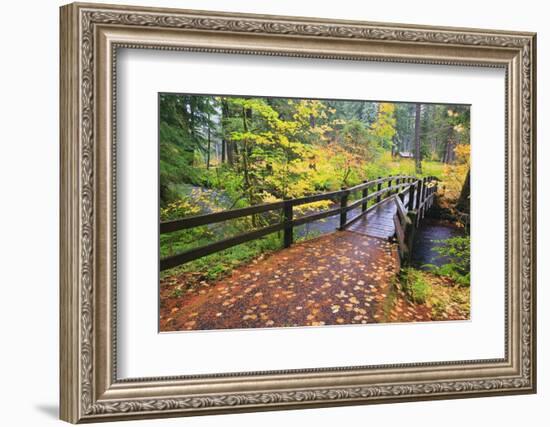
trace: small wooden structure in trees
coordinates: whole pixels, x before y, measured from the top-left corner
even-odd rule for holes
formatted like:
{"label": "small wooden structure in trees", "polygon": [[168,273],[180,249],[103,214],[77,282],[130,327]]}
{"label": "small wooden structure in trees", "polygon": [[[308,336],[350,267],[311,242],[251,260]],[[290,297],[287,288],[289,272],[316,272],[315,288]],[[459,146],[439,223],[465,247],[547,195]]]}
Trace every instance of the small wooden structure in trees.
{"label": "small wooden structure in trees", "polygon": [[401,151],[397,153],[400,158],[414,158],[414,154],[412,152],[406,151]]}

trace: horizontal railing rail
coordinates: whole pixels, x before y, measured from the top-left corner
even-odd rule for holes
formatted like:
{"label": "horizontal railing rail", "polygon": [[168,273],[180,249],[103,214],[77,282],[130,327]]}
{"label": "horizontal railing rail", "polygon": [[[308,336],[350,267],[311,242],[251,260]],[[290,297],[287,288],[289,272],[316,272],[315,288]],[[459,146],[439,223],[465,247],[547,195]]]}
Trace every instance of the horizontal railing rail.
{"label": "horizontal railing rail", "polygon": [[189,217],[160,223],[160,233],[162,234],[175,231],[197,227],[199,226],[212,224],[229,220],[248,216],[273,210],[280,209],[284,206],[284,201],[276,202],[248,207],[201,215],[191,216]]}
{"label": "horizontal railing rail", "polygon": [[[409,206],[412,206],[414,193],[409,189],[420,187],[429,189],[425,182],[432,181],[433,177],[421,179],[411,176],[400,175],[396,176],[382,177],[340,190],[276,202],[183,218],[160,223],[160,235],[226,221],[273,211],[280,211],[282,221],[267,226],[169,256],[160,260],[160,267],[162,271],[232,247],[244,243],[258,239],[272,233],[280,231],[284,232],[284,247],[290,246],[293,242],[293,229],[297,226],[340,214],[340,231],[359,219],[376,206],[395,194],[403,199],[405,194],[409,191]],[[324,211],[302,216],[298,218],[293,218],[293,207],[323,200],[330,200],[339,201],[339,206]],[[347,213],[361,207],[361,212],[352,218],[348,220]],[[349,195],[361,191],[361,197],[348,203]],[[416,205],[422,208],[426,205],[426,201],[423,196]],[[368,202],[374,199],[375,203],[368,208]],[[372,187],[376,187],[376,191],[370,192]]]}

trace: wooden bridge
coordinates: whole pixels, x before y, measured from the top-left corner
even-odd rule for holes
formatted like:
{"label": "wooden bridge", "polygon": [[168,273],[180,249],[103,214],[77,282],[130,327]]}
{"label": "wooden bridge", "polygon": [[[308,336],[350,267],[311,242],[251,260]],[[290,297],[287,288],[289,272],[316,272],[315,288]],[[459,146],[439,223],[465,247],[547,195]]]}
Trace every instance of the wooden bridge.
{"label": "wooden bridge", "polygon": [[[162,259],[160,263],[161,271],[276,232],[282,232],[284,248],[258,260],[235,268],[229,275],[210,283],[202,281],[199,285],[188,287],[186,274],[165,277],[161,280],[160,331],[167,331],[296,326],[310,326],[398,321],[430,320],[428,309],[402,302],[388,312],[386,298],[392,291],[391,284],[403,261],[407,261],[416,228],[433,202],[437,189],[437,180],[432,177],[420,179],[408,176],[392,176],[362,183],[353,187],[333,192],[228,211],[185,218],[159,224],[162,234],[259,214],[263,220],[272,220],[266,226],[235,236]],[[294,244],[294,230],[297,226],[332,216],[338,216],[338,231]],[[295,216],[300,210],[294,208],[323,200],[333,201],[329,209],[300,216]],[[179,289],[180,293],[175,295],[173,289]]]}
{"label": "wooden bridge", "polygon": [[[437,179],[431,176],[420,179],[410,176],[390,176],[364,182],[353,187],[315,195],[220,212],[194,216],[160,223],[160,233],[164,234],[239,218],[268,213],[279,213],[279,221],[258,229],[161,259],[159,267],[162,271],[249,241],[255,240],[274,232],[283,231],[283,243],[285,249],[294,243],[294,227],[333,216],[339,215],[339,231],[347,230],[367,236],[387,240],[395,237],[399,245],[399,250],[402,260],[407,258],[414,238],[414,231],[432,204],[437,190]],[[330,199],[336,206],[323,211],[299,217],[294,217],[294,207]]]}

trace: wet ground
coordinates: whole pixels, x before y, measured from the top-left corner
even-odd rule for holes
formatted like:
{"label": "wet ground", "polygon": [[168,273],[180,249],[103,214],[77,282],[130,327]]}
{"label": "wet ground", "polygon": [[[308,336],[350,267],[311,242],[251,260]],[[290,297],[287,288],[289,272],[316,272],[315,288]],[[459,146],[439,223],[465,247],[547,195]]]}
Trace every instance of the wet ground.
{"label": "wet ground", "polygon": [[[190,289],[185,289],[185,276],[164,278],[161,284],[161,309],[160,330],[165,331],[296,326],[310,326],[376,323],[384,321],[384,305],[397,267],[395,246],[389,242],[346,231],[342,231],[319,237],[263,257],[248,265],[236,268],[228,277]],[[173,292],[179,288],[182,293]]]}

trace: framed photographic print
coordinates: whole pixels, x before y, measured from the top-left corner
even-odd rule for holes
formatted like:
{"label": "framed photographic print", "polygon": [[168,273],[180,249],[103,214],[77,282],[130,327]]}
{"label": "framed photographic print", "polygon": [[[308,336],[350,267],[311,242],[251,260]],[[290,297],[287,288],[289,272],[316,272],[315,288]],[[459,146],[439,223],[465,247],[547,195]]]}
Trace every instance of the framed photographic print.
{"label": "framed photographic print", "polygon": [[61,418],[72,423],[82,422],[510,394],[536,392],[535,217],[535,34],[529,33],[87,4],[73,4],[61,7]]}

